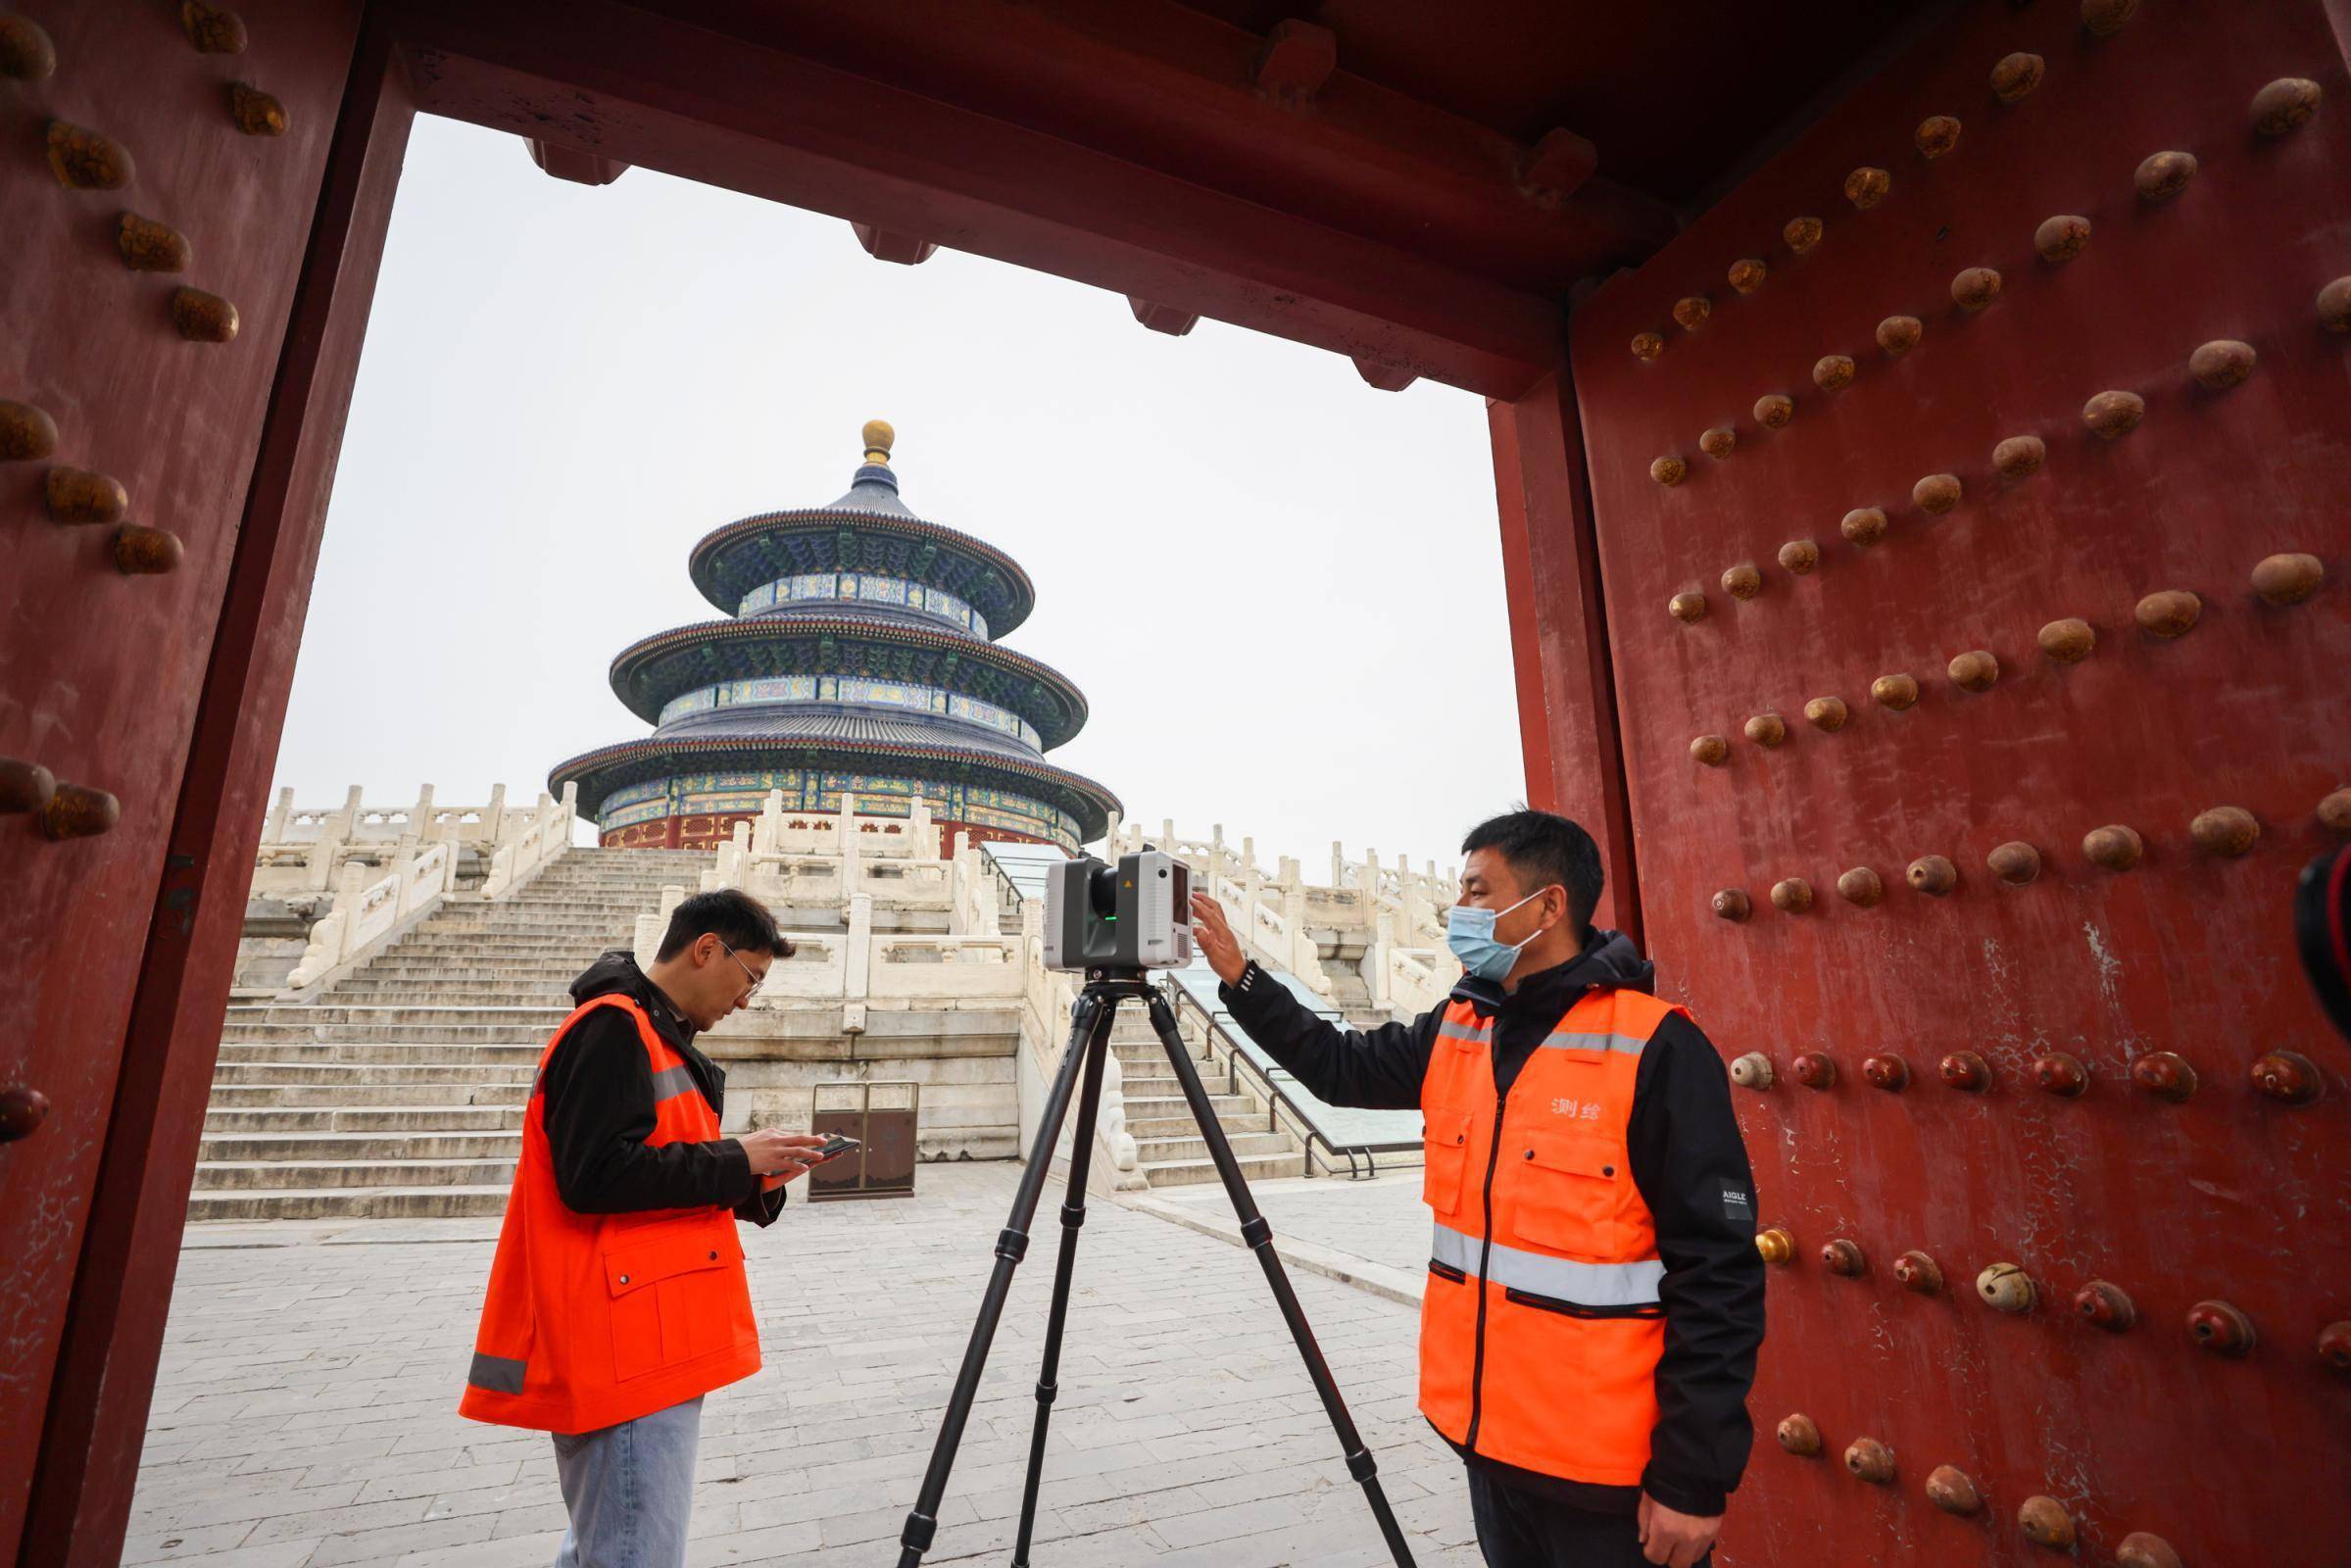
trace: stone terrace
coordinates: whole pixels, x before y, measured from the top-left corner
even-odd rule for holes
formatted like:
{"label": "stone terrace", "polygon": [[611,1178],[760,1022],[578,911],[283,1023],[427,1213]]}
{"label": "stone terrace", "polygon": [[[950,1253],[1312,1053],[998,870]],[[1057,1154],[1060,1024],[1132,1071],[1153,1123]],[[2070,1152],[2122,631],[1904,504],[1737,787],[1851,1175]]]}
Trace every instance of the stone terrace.
{"label": "stone terrace", "polygon": [[[220,1568],[532,1568],[552,1560],[563,1520],[546,1439],[461,1421],[454,1409],[491,1250],[492,1221],[370,1221],[209,1224],[188,1232],[124,1562],[198,1562]],[[1053,1568],[1211,1564],[1216,1568],[1340,1568],[1388,1560],[1254,1264],[1245,1251],[1182,1226],[1100,1201],[1091,1203],[1041,1509],[1039,1562]],[[925,1165],[913,1200],[790,1206],[776,1228],[748,1240],[769,1364],[758,1378],[713,1396],[705,1416],[694,1564],[890,1565],[976,1307],[1017,1171],[1016,1165]],[[1424,1566],[1477,1563],[1459,1466],[1413,1410],[1415,1311],[1377,1296],[1294,1270],[1295,1281]],[[1060,1195],[1049,1187],[955,1472],[931,1564],[1004,1560],[1016,1520]]]}

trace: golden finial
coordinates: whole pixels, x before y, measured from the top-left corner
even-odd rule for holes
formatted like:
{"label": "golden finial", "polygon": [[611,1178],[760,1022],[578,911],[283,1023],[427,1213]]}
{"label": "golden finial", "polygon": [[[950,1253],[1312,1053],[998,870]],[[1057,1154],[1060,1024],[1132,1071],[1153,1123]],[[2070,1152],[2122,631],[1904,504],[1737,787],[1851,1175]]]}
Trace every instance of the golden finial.
{"label": "golden finial", "polygon": [[865,422],[862,433],[865,446],[864,461],[870,465],[888,466],[896,432],[886,420],[875,419]]}

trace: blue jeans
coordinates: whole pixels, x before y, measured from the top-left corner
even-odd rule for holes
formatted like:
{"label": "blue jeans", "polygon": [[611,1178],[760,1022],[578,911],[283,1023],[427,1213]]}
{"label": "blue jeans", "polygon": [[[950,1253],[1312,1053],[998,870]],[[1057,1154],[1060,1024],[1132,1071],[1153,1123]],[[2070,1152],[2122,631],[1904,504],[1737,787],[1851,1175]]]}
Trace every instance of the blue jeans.
{"label": "blue jeans", "polygon": [[554,1436],[562,1492],[571,1523],[555,1558],[555,1568],[682,1568],[685,1558],[703,1399],[699,1396],[667,1409],[587,1434]]}

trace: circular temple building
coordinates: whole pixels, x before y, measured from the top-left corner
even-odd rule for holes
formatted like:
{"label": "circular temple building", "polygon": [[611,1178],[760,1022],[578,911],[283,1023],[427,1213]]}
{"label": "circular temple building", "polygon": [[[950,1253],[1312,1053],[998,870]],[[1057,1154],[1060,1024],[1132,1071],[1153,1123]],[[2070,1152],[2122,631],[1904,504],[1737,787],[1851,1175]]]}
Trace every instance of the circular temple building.
{"label": "circular temple building", "polygon": [[1086,723],[1085,697],[1056,670],[996,644],[1032,612],[1034,588],[1018,563],[982,541],[918,517],[903,503],[889,460],[895,432],[878,419],[864,426],[865,456],[847,494],[824,506],[754,515],[715,529],[694,546],[688,565],[696,587],[728,617],[659,632],[620,652],[609,670],[613,693],[655,732],[573,758],[553,769],[551,790],[577,781],[579,812],[597,821],[605,847],[713,846],[779,790],[787,810],[835,810],[849,794],[861,814],[906,815],[921,799],[947,834],[965,829],[974,839],[1048,843],[1071,852],[1102,835],[1119,803],[1104,787],[1044,760]]}

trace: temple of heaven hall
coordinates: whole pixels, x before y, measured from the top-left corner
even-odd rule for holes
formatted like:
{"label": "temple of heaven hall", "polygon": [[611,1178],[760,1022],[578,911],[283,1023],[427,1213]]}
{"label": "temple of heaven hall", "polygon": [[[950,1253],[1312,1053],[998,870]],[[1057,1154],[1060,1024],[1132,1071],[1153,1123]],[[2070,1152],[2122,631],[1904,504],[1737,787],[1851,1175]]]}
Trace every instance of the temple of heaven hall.
{"label": "temple of heaven hall", "polygon": [[920,799],[950,835],[1051,844],[1071,852],[1102,835],[1119,802],[1101,785],[1044,760],[1086,723],[1085,697],[1059,672],[996,643],[1031,613],[1035,590],[1018,563],[978,539],[918,517],[903,503],[889,461],[895,432],[878,419],[864,426],[865,456],[847,494],[824,506],[754,515],[719,527],[695,545],[688,564],[695,586],[728,616],[657,633],[620,652],[609,669],[613,693],[655,732],[571,759],[553,769],[551,790],[577,781],[579,811],[597,821],[605,847],[713,847],[779,790],[786,810],[834,811],[851,795],[860,815],[906,815]]}

